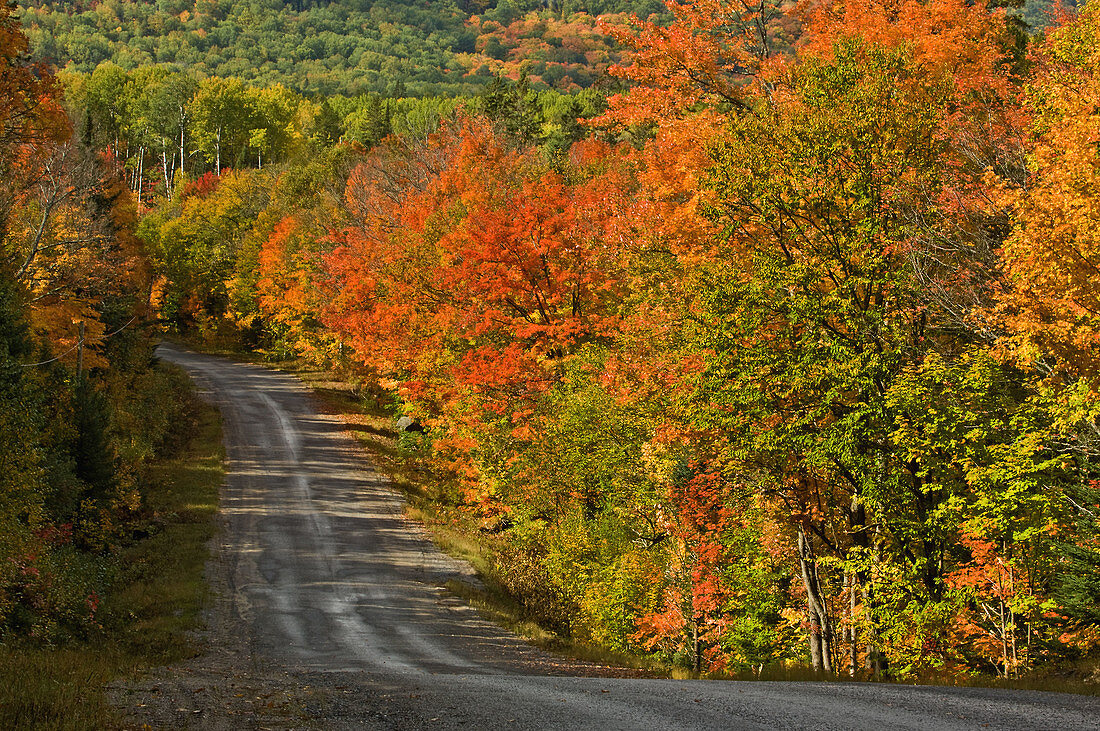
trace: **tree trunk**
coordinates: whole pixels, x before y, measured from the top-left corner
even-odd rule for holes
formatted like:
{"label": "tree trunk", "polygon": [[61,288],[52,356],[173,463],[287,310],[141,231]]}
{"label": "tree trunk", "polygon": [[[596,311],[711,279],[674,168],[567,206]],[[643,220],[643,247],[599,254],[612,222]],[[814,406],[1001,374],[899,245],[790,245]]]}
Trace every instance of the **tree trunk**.
{"label": "tree trunk", "polygon": [[692,639],[693,649],[693,667],[696,672],[700,672],[702,667],[701,644],[699,633],[699,617],[694,617],[692,624],[693,626],[692,631],[693,635]]}
{"label": "tree trunk", "polygon": [[821,634],[819,618],[808,603],[807,610],[807,621],[809,628],[809,643],[812,667],[816,671],[820,671],[823,667]]}
{"label": "tree trunk", "polygon": [[83,378],[83,359],[85,332],[85,323],[82,319],[79,323],[79,331],[77,347],[77,383],[80,384]]}
{"label": "tree trunk", "polygon": [[162,140],[162,167],[164,180],[166,188],[166,197],[168,201],[171,201],[172,194],[169,171],[169,167],[167,155],[167,140]]}
{"label": "tree trunk", "polygon": [[853,572],[849,571],[847,577],[849,600],[849,625],[848,629],[849,675],[854,678],[857,673],[859,659],[858,654],[858,633],[856,625],[857,599],[857,578]]}
{"label": "tree trunk", "polygon": [[139,160],[137,168],[137,173],[135,189],[136,191],[136,202],[139,209],[141,205],[143,174],[143,167],[145,147],[143,145],[139,147]]}
{"label": "tree trunk", "polygon": [[[877,635],[873,621],[868,624],[866,631],[866,653],[865,668],[869,670],[874,678],[880,678],[885,670],[884,658],[877,646]],[[873,599],[873,591],[868,580],[864,585],[862,595],[864,606],[870,609]],[[880,543],[873,552],[874,560],[879,561],[882,548]]]}
{"label": "tree trunk", "polygon": [[[861,597],[865,608],[869,609],[868,601],[871,578],[870,573],[865,569],[861,571],[850,571],[848,578],[850,583],[849,610],[851,619],[848,638],[850,663],[849,675],[856,676],[859,665],[859,632],[855,625],[854,619]],[[872,537],[867,525],[867,513],[866,508],[857,489],[852,496],[848,514],[852,543],[866,554],[871,551]],[[880,481],[886,468],[880,452],[878,461]],[[865,630],[869,639],[873,634],[873,628],[869,627]],[[872,648],[868,647],[867,662],[870,662]],[[865,619],[869,624],[872,618],[865,612]],[[862,598],[858,589],[863,586]]]}
{"label": "tree trunk", "polygon": [[816,560],[811,542],[804,530],[800,529],[798,536],[799,557],[803,581],[807,596],[810,637],[810,646],[814,669],[820,671],[833,672],[833,636],[831,622],[823,599]]}

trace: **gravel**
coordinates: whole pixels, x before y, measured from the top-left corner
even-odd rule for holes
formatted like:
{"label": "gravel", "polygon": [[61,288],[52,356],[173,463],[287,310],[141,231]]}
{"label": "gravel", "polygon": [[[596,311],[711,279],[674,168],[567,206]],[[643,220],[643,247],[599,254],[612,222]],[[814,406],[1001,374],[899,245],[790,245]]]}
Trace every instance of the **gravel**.
{"label": "gravel", "polygon": [[318,413],[305,388],[290,376],[162,344],[158,356],[182,365],[218,404],[224,418],[229,466],[221,507],[222,528],[207,575],[215,594],[197,658],[110,691],[129,728],[514,729],[923,729],[1100,729],[1100,698],[1051,693],[875,684],[688,681],[633,677],[629,671],[555,657],[530,646],[489,622],[442,590],[448,579],[477,583],[470,567],[440,553],[420,528],[403,517],[401,501],[369,463],[337,417]]}

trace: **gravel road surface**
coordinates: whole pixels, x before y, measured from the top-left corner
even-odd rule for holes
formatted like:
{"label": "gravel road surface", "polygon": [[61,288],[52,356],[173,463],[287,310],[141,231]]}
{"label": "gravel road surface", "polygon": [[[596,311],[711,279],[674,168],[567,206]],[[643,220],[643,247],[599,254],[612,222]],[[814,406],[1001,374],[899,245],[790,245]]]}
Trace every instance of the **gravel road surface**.
{"label": "gravel road surface", "polygon": [[184,367],[222,410],[229,466],[221,507],[223,531],[209,575],[218,597],[211,610],[203,655],[139,683],[115,688],[112,695],[133,727],[257,728],[684,729],[1031,729],[1100,729],[1100,699],[1052,693],[861,684],[687,681],[626,677],[629,673],[554,657],[529,646],[486,621],[441,588],[448,579],[477,582],[469,567],[440,553],[421,530],[402,516],[402,505],[335,417],[319,413],[305,388],[291,376],[163,344],[157,355]]}

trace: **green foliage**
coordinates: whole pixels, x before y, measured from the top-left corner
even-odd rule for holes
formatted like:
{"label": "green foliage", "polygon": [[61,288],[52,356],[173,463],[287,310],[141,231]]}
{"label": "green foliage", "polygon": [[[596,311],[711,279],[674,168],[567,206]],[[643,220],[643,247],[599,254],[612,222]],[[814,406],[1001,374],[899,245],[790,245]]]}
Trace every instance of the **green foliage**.
{"label": "green foliage", "polygon": [[[50,556],[51,579],[72,597],[56,607],[55,624],[88,621],[86,616],[70,617],[64,612],[82,608],[87,612],[89,595],[94,598],[96,627],[90,638],[62,646],[27,642],[27,637],[6,636],[0,651],[0,725],[6,728],[47,728],[68,729],[115,728],[119,722],[104,694],[106,684],[136,670],[180,660],[193,652],[191,634],[199,622],[205,587],[202,579],[222,475],[221,430],[213,408],[197,403],[186,376],[181,371],[156,370],[163,383],[180,390],[178,400],[165,393],[155,394],[174,416],[172,435],[177,452],[150,465],[146,477],[149,488],[147,506],[153,518],[144,532],[150,535],[118,549],[110,562],[66,548]],[[105,581],[98,577],[91,587],[88,580],[107,574],[108,592],[100,592]]]}
{"label": "green foliage", "polygon": [[237,78],[222,79],[214,77],[201,84],[192,105],[192,111],[195,121],[195,143],[205,156],[208,163],[216,166],[215,171],[220,174],[223,155],[227,165],[238,166],[243,160],[245,152],[251,141],[251,129],[255,126],[252,113],[246,101],[246,86]]}
{"label": "green foliage", "polygon": [[375,94],[365,98],[362,105],[345,117],[346,139],[356,142],[367,148],[373,147],[393,132],[393,112],[390,100],[384,100]]}
{"label": "green foliage", "polygon": [[1075,517],[1073,533],[1064,538],[1074,540],[1056,539],[1055,548],[1062,566],[1055,578],[1055,597],[1069,619],[1074,623],[1089,625],[1100,624],[1100,583],[1096,579],[1100,574],[1100,480],[1094,479],[1085,484],[1066,486],[1066,496]]}
{"label": "green foliage", "polygon": [[949,525],[965,524],[996,540],[1027,542],[1053,522],[1060,522],[1062,510],[1061,488],[1076,481],[1078,466],[1049,448],[1059,435],[1039,398],[1030,398],[1019,374],[1000,365],[985,352],[977,351],[949,364],[933,352],[918,369],[908,369],[889,390],[886,401],[900,415],[893,438],[908,460],[919,461],[923,491],[942,495],[941,510],[950,513],[960,510],[947,521]]}
{"label": "green foliage", "polygon": [[[1016,13],[1032,33],[1042,33],[1056,24],[1055,9],[1058,4],[1051,0],[1026,0],[1014,4],[1009,7],[1017,8]],[[1084,5],[1076,0],[1063,0],[1059,5],[1069,11],[1078,9],[1079,5]]]}
{"label": "green foliage", "polygon": [[145,242],[161,270],[169,278],[161,314],[176,327],[184,330],[194,328],[213,333],[230,326],[226,319],[231,307],[229,284],[237,270],[239,256],[250,227],[267,202],[269,193],[263,172],[243,170],[225,173],[210,194],[181,195],[170,205],[164,206],[142,221],[138,232]]}
{"label": "green foliage", "polygon": [[536,97],[530,92],[526,73],[514,85],[498,77],[485,88],[480,99],[480,111],[489,118],[501,124],[510,135],[522,143],[531,143],[541,126],[535,101]]}
{"label": "green foliage", "polygon": [[[394,96],[469,95],[474,93],[492,78],[475,72],[485,61],[502,56],[501,50],[477,53],[479,33],[490,33],[476,24],[476,8],[444,0],[416,3],[405,0],[365,3],[349,0],[298,7],[291,3],[177,3],[173,5],[127,1],[74,9],[69,3],[34,0],[21,4],[20,14],[35,56],[62,68],[88,73],[106,61],[128,70],[160,64],[173,70],[193,69],[210,76],[235,77],[263,86],[283,85],[309,95],[388,93],[399,83],[406,90]],[[593,18],[601,13],[641,11],[642,17],[664,8],[654,0],[576,3],[560,16],[563,23],[574,13],[588,11],[587,23],[573,26],[574,31],[598,39]],[[542,7],[520,7],[506,0],[484,16],[495,28],[518,21]],[[574,71],[573,80],[586,87],[593,78]]]}
{"label": "green foliage", "polygon": [[717,641],[724,659],[725,669],[737,672],[777,663],[798,653],[799,638],[795,627],[783,616],[791,586],[791,580],[785,565],[765,549],[763,511],[749,500],[743,500],[738,507],[748,513],[722,537],[722,543],[728,548],[717,570],[725,590],[725,598],[719,609],[720,621],[724,624]]}
{"label": "green foliage", "polygon": [[[831,510],[842,509],[851,494],[879,506],[910,491],[897,487],[902,473],[886,465],[891,449],[881,436],[892,420],[884,394],[908,360],[916,356],[908,309],[914,301],[907,264],[895,251],[910,234],[898,212],[907,194],[902,180],[931,182],[939,163],[928,143],[935,104],[918,95],[883,103],[906,72],[906,58],[853,45],[839,48],[835,63],[806,63],[780,92],[782,101],[735,122],[729,140],[716,149],[712,185],[718,198],[712,216],[731,236],[731,250],[704,279],[699,316],[689,332],[693,343],[707,358],[707,367],[696,393],[698,424],[731,435],[731,457],[742,462],[746,474],[760,473],[764,485],[781,493],[797,516],[811,497],[786,491],[799,474],[838,487],[838,494],[821,496]],[[898,509],[924,511],[925,493],[916,492],[918,504]]]}
{"label": "green foliage", "polygon": [[518,84],[497,77],[476,102],[450,97],[400,97],[371,93],[354,96],[333,96],[315,102],[279,84],[263,87],[249,84],[237,77],[205,77],[193,70],[173,71],[164,66],[145,66],[129,71],[106,61],[89,74],[68,71],[61,74],[70,115],[78,121],[81,139],[123,163],[132,192],[147,204],[173,202],[173,198],[187,191],[187,185],[210,171],[219,176],[224,169],[306,165],[344,141],[370,150],[391,134],[407,139],[425,139],[462,107],[481,108],[521,141],[541,143],[552,157],[558,157],[585,133],[578,120],[595,116],[604,108],[602,93],[589,89],[573,95],[557,91],[533,91],[523,76]]}
{"label": "green foliage", "polygon": [[86,499],[98,501],[106,496],[114,485],[116,470],[113,451],[108,432],[110,421],[109,405],[106,397],[87,380],[82,380],[76,386],[73,396],[76,437],[73,447],[74,469],[76,475],[87,487]]}
{"label": "green foliage", "polygon": [[529,550],[501,548],[494,556],[490,577],[521,605],[527,617],[537,622],[542,626],[567,636],[573,632],[579,613],[579,608],[575,594],[562,584],[562,577],[555,572],[555,566],[547,564],[544,556]]}
{"label": "green foliage", "polygon": [[[587,346],[566,362],[561,380],[540,400],[533,420],[545,420],[545,427],[538,429],[539,438],[524,445],[518,459],[513,456],[508,462],[511,478],[500,475],[502,481],[514,484],[517,492],[511,500],[517,513],[535,520],[553,520],[571,514],[574,506],[580,506],[584,516],[591,520],[600,515],[612,516],[619,529],[624,529],[634,538],[655,542],[659,531],[653,523],[659,489],[650,477],[642,449],[652,436],[653,418],[638,405],[619,400],[601,386],[598,380],[608,357],[606,350],[597,346]],[[526,495],[524,482],[537,488]]]}
{"label": "green foliage", "polygon": [[661,597],[662,533],[658,524],[659,490],[649,475],[642,451],[652,432],[651,417],[635,405],[617,399],[598,383],[609,353],[603,348],[588,345],[565,363],[561,380],[540,400],[530,421],[538,424],[538,438],[525,443],[517,452],[514,440],[485,434],[481,442],[485,470],[500,488],[497,498],[508,506],[506,535],[512,546],[497,553],[493,576],[525,607],[530,617],[547,627],[584,641],[619,650],[635,649],[636,619],[656,609]]}
{"label": "green foliage", "polygon": [[117,574],[112,552],[131,537],[141,521],[143,463],[157,455],[167,433],[178,424],[184,398],[180,383],[153,367],[148,339],[136,335],[113,342],[108,354],[119,367],[106,374],[85,370],[81,377],[44,354],[32,353],[19,287],[8,277],[0,274],[0,471],[0,587],[0,636],[6,641],[25,639],[55,643],[94,635],[100,630],[98,606]]}

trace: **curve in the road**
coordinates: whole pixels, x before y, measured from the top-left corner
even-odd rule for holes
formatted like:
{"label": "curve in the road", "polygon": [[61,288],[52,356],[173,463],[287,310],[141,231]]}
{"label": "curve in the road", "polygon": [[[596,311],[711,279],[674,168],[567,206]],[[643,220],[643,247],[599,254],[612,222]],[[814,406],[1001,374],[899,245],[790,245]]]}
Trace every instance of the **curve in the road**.
{"label": "curve in the road", "polygon": [[360,669],[406,672],[504,672],[529,665],[538,652],[479,618],[475,612],[444,600],[443,584],[449,579],[474,580],[469,568],[442,554],[402,513],[402,503],[367,462],[337,419],[318,413],[305,388],[290,375],[189,351],[166,343],[157,350],[160,357],[183,366],[214,399],[222,412],[229,466],[221,506],[234,603],[252,630],[252,640],[260,651],[303,668],[326,670]]}
{"label": "curve in the road", "polygon": [[563,665],[446,597],[442,587],[449,578],[474,581],[470,568],[444,555],[402,513],[402,504],[336,419],[318,413],[306,389],[290,375],[162,344],[157,355],[186,369],[222,410],[229,465],[221,502],[222,560],[228,562],[233,607],[247,628],[254,654],[296,673],[339,680],[341,689],[326,714],[325,728],[590,728],[609,729],[750,728],[911,728],[931,731],[960,728],[1100,729],[1100,699],[1065,694],[841,683],[751,683],[560,677]]}

